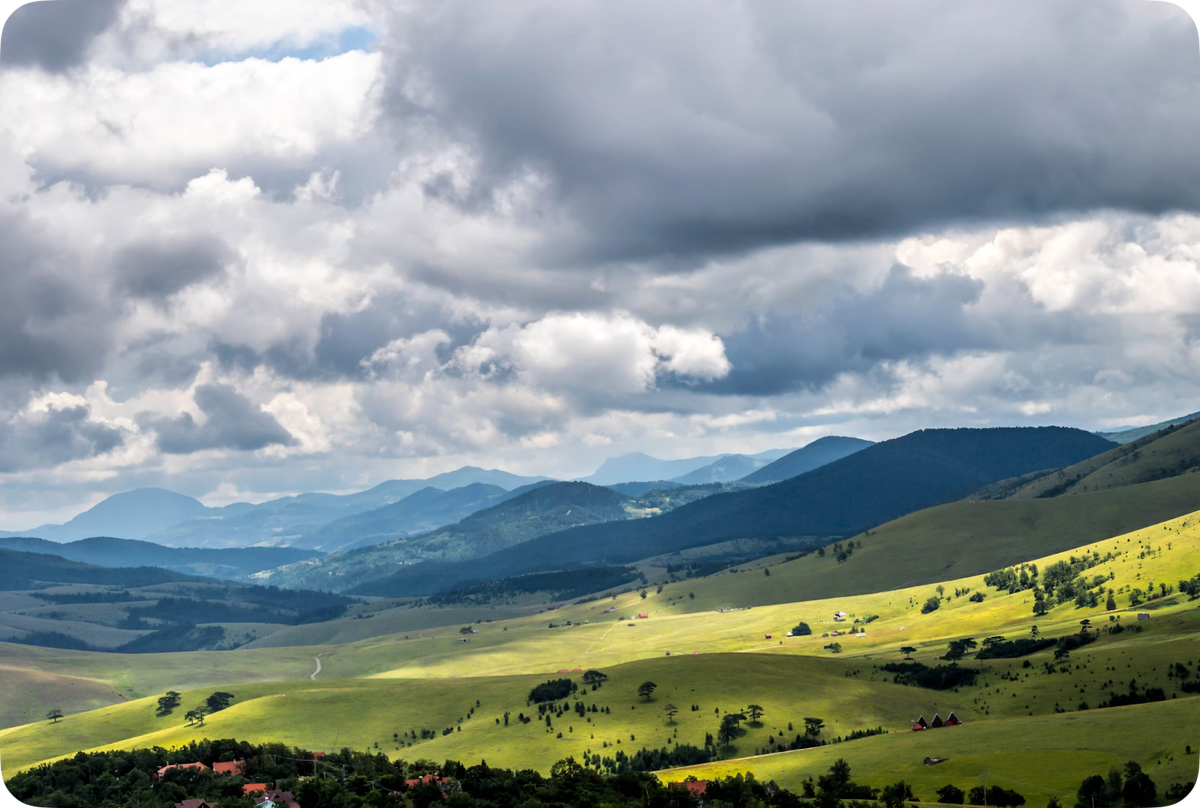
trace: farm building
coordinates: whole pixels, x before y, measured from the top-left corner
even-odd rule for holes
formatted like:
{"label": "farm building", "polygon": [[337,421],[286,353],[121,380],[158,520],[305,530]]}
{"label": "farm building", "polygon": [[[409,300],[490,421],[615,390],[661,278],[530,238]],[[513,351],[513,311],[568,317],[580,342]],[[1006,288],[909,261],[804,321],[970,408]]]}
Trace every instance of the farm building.
{"label": "farm building", "polygon": [[248,796],[255,793],[264,793],[268,788],[268,784],[264,783],[256,783],[252,784],[247,784],[242,787],[243,796]]}
{"label": "farm building", "polygon": [[263,793],[263,795],[255,799],[255,804],[261,808],[300,808],[299,804],[291,792],[275,790],[270,790]]}
{"label": "farm building", "polygon": [[913,731],[920,731],[928,729],[929,725],[926,721],[922,715],[912,727]]}
{"label": "farm building", "polygon": [[244,760],[236,760],[227,762],[214,762],[212,769],[215,774],[227,776],[239,776],[244,774]]}
{"label": "farm building", "polygon": [[648,618],[648,613],[646,612],[640,612],[638,616],[640,619],[644,619]]}
{"label": "farm building", "polygon": [[1141,621],[1142,620],[1146,620],[1150,619],[1150,614],[1146,613],[1137,613],[1137,620]]}
{"label": "farm building", "polygon": [[944,726],[944,722],[936,712],[934,718],[931,723],[930,728],[936,729]]}
{"label": "farm building", "polygon": [[198,762],[193,763],[179,764],[173,764],[162,767],[155,773],[155,779],[160,779],[169,771],[176,769],[192,769],[208,771],[209,767],[202,763]]}
{"label": "farm building", "polygon": [[948,715],[944,723],[945,727],[961,725],[961,720],[956,717],[952,710]]}
{"label": "farm building", "polygon": [[765,639],[772,639],[772,633],[766,633],[765,635]]}

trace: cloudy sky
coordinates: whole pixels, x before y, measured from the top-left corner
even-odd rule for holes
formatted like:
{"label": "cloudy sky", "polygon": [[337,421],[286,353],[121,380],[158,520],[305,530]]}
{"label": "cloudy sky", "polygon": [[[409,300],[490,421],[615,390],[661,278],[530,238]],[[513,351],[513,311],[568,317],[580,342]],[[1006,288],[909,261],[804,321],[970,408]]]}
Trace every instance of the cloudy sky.
{"label": "cloudy sky", "polygon": [[608,456],[638,450],[669,457],[799,446],[828,433],[883,439],[926,426],[1061,424],[1092,428],[1160,420],[1200,409],[1200,56],[1193,22],[1172,5],[1131,0],[916,0],[877,2],[691,0],[469,3],[456,0],[54,0],[18,8],[0,39],[0,528],[17,529],[68,516],[114,491],[159,484],[217,505],[307,490],[345,491],[470,464],[565,477],[587,474]]}

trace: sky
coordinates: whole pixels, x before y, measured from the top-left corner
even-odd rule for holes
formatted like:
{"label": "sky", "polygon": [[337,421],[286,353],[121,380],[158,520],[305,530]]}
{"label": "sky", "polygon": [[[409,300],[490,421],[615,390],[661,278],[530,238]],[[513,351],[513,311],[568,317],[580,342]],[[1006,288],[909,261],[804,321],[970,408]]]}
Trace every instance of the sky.
{"label": "sky", "polygon": [[18,8],[0,37],[0,528],[16,530],[63,519],[120,490],[159,485],[219,505],[304,491],[355,491],[390,478],[423,478],[467,464],[565,478],[590,474],[605,458],[637,450],[667,458],[797,447],[830,433],[880,440],[928,427],[1059,424],[1091,429],[1153,422],[1200,410],[1200,50],[1191,18],[1170,4],[1107,0],[914,0],[847,4],[821,0],[660,0],[656,3],[422,0],[53,0]]}

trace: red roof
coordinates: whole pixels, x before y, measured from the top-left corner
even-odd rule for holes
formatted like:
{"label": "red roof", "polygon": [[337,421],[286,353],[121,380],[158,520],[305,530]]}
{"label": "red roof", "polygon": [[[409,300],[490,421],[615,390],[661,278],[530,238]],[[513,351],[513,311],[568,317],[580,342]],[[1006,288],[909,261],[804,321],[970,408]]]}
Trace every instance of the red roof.
{"label": "red roof", "polygon": [[580,668],[576,668],[571,671],[572,672],[582,672],[584,671]]}
{"label": "red roof", "polygon": [[945,721],[945,726],[956,726],[961,724],[961,720],[957,718],[953,712],[950,712]]}
{"label": "red roof", "polygon": [[923,730],[928,729],[928,724],[922,715],[917,721],[912,728],[915,731]]}
{"label": "red roof", "polygon": [[703,796],[706,792],[709,781],[705,780],[691,780],[689,781],[684,781],[678,784],[683,786],[689,791],[692,796],[698,797]]}
{"label": "red roof", "polygon": [[244,760],[236,760],[225,762],[214,762],[212,769],[216,774],[229,775],[240,775],[244,774]]}
{"label": "red roof", "polygon": [[556,672],[558,673],[570,673],[569,669],[560,669]]}
{"label": "red roof", "polygon": [[640,612],[639,614],[639,618],[648,618],[648,613],[646,612]]}
{"label": "red roof", "polygon": [[274,790],[266,791],[261,797],[255,799],[256,804],[260,805],[268,801],[277,806],[281,805],[287,808],[301,808],[296,801],[294,795],[290,792]]}
{"label": "red roof", "polygon": [[265,783],[256,783],[254,784],[245,784],[242,789],[243,797],[257,792],[265,792],[269,785]]}
{"label": "red roof", "polygon": [[156,778],[161,778],[167,772],[173,769],[193,769],[208,770],[208,766],[200,762],[192,762],[194,763],[176,764],[170,764],[159,769],[156,773]]}
{"label": "red roof", "polygon": [[216,803],[211,803],[203,799],[188,799],[180,803],[176,803],[174,808],[217,808]]}

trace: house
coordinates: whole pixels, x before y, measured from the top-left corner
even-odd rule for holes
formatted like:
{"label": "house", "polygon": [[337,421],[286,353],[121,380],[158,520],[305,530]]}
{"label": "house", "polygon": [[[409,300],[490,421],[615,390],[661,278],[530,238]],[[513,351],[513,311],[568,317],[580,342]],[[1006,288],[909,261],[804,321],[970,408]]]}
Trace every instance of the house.
{"label": "house", "polygon": [[1142,620],[1146,620],[1150,619],[1150,614],[1146,613],[1137,613],[1137,620],[1141,621]]}
{"label": "house", "polygon": [[268,790],[261,796],[255,799],[255,803],[261,808],[301,808],[291,792],[273,790]]}
{"label": "house", "polygon": [[934,718],[931,724],[931,728],[940,728],[944,726],[944,722],[936,712]]}
{"label": "house", "polygon": [[182,764],[170,764],[159,769],[155,774],[155,780],[160,779],[168,772],[175,769],[191,769],[208,771],[209,767],[202,763],[197,762]]}
{"label": "house", "polygon": [[646,612],[640,612],[638,616],[640,619],[644,619],[648,618],[648,613]]}
{"label": "house", "polygon": [[227,762],[214,762],[212,769],[215,774],[226,776],[240,776],[244,775],[244,760],[236,760]]}
{"label": "house", "polygon": [[450,778],[445,778],[441,777],[440,773],[425,774],[419,778],[409,779],[405,781],[406,788],[410,790],[422,785],[431,784],[441,785],[450,782]]}
{"label": "house", "polygon": [[564,673],[570,673],[569,669],[560,669],[556,672],[561,674]]}
{"label": "house", "polygon": [[924,730],[929,729],[929,725],[926,721],[922,715],[912,727],[912,731],[920,731]]}
{"label": "house", "polygon": [[575,673],[582,673],[584,669],[580,668],[575,668],[570,672]]}
{"label": "house", "polygon": [[707,793],[708,780],[693,780],[679,782],[671,783],[669,787],[686,789],[690,796],[696,800],[700,806],[704,806],[708,804]]}
{"label": "house", "polygon": [[247,784],[242,787],[243,796],[248,796],[255,793],[264,793],[268,788],[268,784],[262,783],[257,783],[253,784]]}
{"label": "house", "polygon": [[174,808],[217,808],[217,804],[209,802],[203,799],[189,799],[174,805]]}
{"label": "house", "polygon": [[944,726],[957,726],[962,724],[961,720],[957,718],[953,712],[950,712],[944,722]]}
{"label": "house", "polygon": [[765,635],[765,639],[772,639],[772,633],[766,633]]}
{"label": "house", "polygon": [[843,611],[839,611],[835,613],[834,618],[833,618],[835,622],[843,622],[847,619],[848,615]]}

